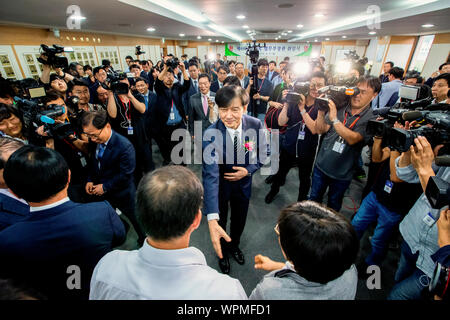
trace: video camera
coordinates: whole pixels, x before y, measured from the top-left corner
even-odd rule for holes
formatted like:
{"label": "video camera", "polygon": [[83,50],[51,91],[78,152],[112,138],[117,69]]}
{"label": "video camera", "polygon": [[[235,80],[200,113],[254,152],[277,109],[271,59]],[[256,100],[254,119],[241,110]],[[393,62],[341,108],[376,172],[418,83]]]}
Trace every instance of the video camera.
{"label": "video camera", "polygon": [[[258,72],[258,68],[257,64],[259,57],[259,48],[261,48],[261,44],[256,44],[256,40],[253,40],[253,44],[249,43],[245,54],[250,57],[250,61],[252,65],[251,75],[253,80],[253,87],[251,88],[253,92],[257,92],[258,90],[257,86],[258,84],[258,77],[257,79]],[[263,47],[266,47],[266,44],[264,42]]]}
{"label": "video camera", "polygon": [[174,58],[169,59],[164,63],[166,64],[168,68],[176,69],[179,65],[179,63],[180,63],[178,58],[174,57]]}
{"label": "video camera", "polygon": [[135,55],[137,56],[145,54],[145,52],[143,51],[141,51],[141,46],[136,46],[135,51]]}
{"label": "video camera", "polygon": [[352,97],[358,95],[360,92],[357,87],[351,87],[339,86],[329,85],[331,86],[326,86],[318,90],[319,95],[325,94],[325,96],[317,98],[316,101],[318,107],[320,111],[328,112],[329,108],[328,104],[331,99],[334,102],[338,110],[343,108],[349,104]]}
{"label": "video camera", "polygon": [[32,127],[35,129],[43,125],[45,130],[49,137],[54,137],[59,139],[63,139],[74,133],[70,123],[56,123],[54,119],[55,118],[62,115],[66,112],[66,107],[64,106],[53,104],[46,106],[43,103],[36,101],[14,97],[16,103],[23,114],[24,123],[26,128],[30,129]]}
{"label": "video camera", "polygon": [[[61,46],[53,44],[54,46],[50,47],[42,43],[40,47],[42,56],[37,59],[40,63],[51,66],[54,68],[68,68],[68,60],[66,57],[59,55],[65,52],[73,52],[73,48],[65,48]],[[43,59],[44,56],[47,59]]]}
{"label": "video camera", "polygon": [[289,104],[297,104],[300,102],[301,96],[299,95],[307,96],[309,92],[310,87],[310,83],[308,82],[295,82],[288,88],[288,92],[286,98],[286,102]]}

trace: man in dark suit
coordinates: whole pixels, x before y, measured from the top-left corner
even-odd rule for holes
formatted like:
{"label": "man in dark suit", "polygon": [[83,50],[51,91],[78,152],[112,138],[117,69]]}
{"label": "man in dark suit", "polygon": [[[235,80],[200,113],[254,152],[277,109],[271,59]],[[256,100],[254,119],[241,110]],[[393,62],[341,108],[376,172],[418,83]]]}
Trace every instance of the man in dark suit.
{"label": "man in dark suit", "polygon": [[15,139],[7,137],[1,137],[0,140],[0,231],[9,226],[29,216],[30,212],[28,204],[22,199],[17,198],[16,196],[9,191],[3,176],[4,167],[8,159],[12,153],[24,146],[24,143]]}
{"label": "man in dark suit", "polygon": [[249,77],[245,75],[244,68],[244,66],[242,62],[237,62],[235,68],[236,75],[239,79],[241,83],[241,85],[245,90],[248,86],[250,81],[250,78]]}
{"label": "man in dark suit", "polygon": [[271,81],[277,76],[280,74],[276,71],[276,62],[274,61],[270,61],[269,64],[269,69],[267,75],[268,79]]}
{"label": "man in dark suit", "polygon": [[21,282],[27,287],[32,288],[51,299],[71,300],[88,298],[91,275],[98,261],[114,247],[122,244],[125,239],[124,227],[114,209],[106,202],[83,204],[75,203],[69,200],[67,191],[71,175],[67,163],[59,153],[51,149],[27,145],[12,154],[5,166],[4,177],[8,186],[16,196],[27,201],[30,206],[31,213],[29,217],[12,225],[0,232],[0,278],[9,278]]}
{"label": "man in dark suit", "polygon": [[182,97],[183,103],[184,108],[186,116],[189,116],[191,106],[189,104],[189,100],[191,96],[198,93],[199,91],[199,71],[198,66],[195,61],[191,61],[189,64],[188,69],[190,77],[190,86],[188,91],[184,92]]}
{"label": "man in dark suit", "polygon": [[165,64],[163,70],[159,75],[155,82],[155,91],[157,95],[157,100],[152,118],[154,127],[156,128],[159,133],[158,135],[153,137],[158,144],[164,160],[163,164],[166,165],[170,163],[171,159],[171,151],[177,142],[171,140],[172,133],[177,129],[182,128],[186,129],[186,115],[183,107],[182,98],[183,93],[189,90],[190,84],[190,80],[185,68],[184,64],[180,62],[178,68],[182,70],[184,80],[183,84],[178,83],[174,83],[174,71]]}
{"label": "man in dark suit", "polygon": [[211,86],[210,90],[213,92],[216,92],[223,87],[223,83],[226,78],[228,75],[229,71],[228,67],[222,65],[218,67],[217,72],[217,80],[212,83]]}
{"label": "man in dark suit", "polygon": [[[215,250],[219,258],[219,265],[223,273],[228,273],[230,269],[228,254],[229,252],[239,264],[244,264],[245,260],[242,252],[239,248],[240,238],[243,232],[246,220],[251,192],[252,176],[263,164],[265,160],[258,157],[267,155],[267,146],[264,133],[259,132],[263,129],[261,122],[254,118],[244,114],[249,102],[249,97],[243,88],[239,86],[226,86],[217,92],[215,99],[219,112],[220,120],[208,128],[203,137],[203,167],[202,174],[205,193],[204,198],[204,214],[207,216],[211,239]],[[230,238],[225,231],[228,217],[228,204],[231,208],[231,215]],[[260,153],[258,148],[263,148]],[[227,243],[220,238],[226,239]]]}
{"label": "man in dark suit", "polygon": [[192,137],[194,134],[194,125],[195,121],[202,121],[202,135],[210,125],[216,121],[218,117],[217,110],[214,110],[215,105],[214,101],[215,93],[210,91],[210,77],[206,74],[201,74],[198,80],[200,92],[190,97],[189,106],[190,104],[189,125],[189,131]]}
{"label": "man in dark suit", "polygon": [[91,112],[83,114],[82,123],[83,131],[91,140],[89,172],[85,189],[86,193],[92,197],[93,201],[107,200],[114,208],[118,208],[129,220],[132,224],[138,236],[138,243],[140,247],[145,237],[136,219],[135,212],[135,185],[133,179],[133,175],[136,163],[135,150],[129,140],[112,130],[110,123],[108,121],[107,113],[103,111]]}

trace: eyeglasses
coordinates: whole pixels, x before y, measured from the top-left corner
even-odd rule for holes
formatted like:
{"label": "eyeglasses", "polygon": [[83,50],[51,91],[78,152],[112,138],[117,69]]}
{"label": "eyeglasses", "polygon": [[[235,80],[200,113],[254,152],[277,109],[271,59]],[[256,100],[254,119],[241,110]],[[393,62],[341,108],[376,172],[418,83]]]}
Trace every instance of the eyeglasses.
{"label": "eyeglasses", "polygon": [[98,139],[102,132],[104,128],[105,127],[103,127],[98,134],[89,134],[85,132],[82,132],[89,138],[94,138]]}
{"label": "eyeglasses", "polygon": [[274,230],[278,237],[280,235],[279,230],[279,226],[277,223],[274,228]]}

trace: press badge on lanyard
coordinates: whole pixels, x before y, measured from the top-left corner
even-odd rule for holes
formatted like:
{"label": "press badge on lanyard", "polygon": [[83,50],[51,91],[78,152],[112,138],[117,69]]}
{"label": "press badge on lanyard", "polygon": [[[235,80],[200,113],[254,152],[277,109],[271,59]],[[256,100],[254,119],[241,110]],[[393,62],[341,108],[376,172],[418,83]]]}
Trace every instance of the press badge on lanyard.
{"label": "press badge on lanyard", "polygon": [[333,147],[332,150],[340,154],[342,154],[344,150],[345,146],[345,143],[342,137],[339,137],[338,141],[335,142]]}
{"label": "press badge on lanyard", "polygon": [[173,101],[172,99],[171,113],[170,111],[169,119],[171,120],[175,120],[175,113],[173,111]]}
{"label": "press badge on lanyard", "polygon": [[133,135],[133,128],[131,124],[131,122],[129,119],[128,124],[128,135]]}
{"label": "press badge on lanyard", "polygon": [[423,222],[430,227],[434,226],[433,225],[436,221],[435,219],[429,211],[428,214],[423,218]]}
{"label": "press badge on lanyard", "polygon": [[393,186],[393,182],[389,180],[387,180],[385,184],[384,191],[390,194],[392,190]]}
{"label": "press badge on lanyard", "polygon": [[305,138],[305,123],[302,123],[301,129],[299,130],[298,135],[298,140],[304,140]]}

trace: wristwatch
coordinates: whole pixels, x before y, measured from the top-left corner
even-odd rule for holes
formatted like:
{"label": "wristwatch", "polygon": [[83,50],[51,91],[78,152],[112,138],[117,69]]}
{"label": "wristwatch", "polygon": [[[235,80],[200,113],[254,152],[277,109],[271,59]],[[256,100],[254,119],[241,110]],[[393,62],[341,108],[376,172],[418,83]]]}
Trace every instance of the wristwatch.
{"label": "wristwatch", "polygon": [[336,119],[332,121],[332,125],[336,125],[334,124],[341,122],[337,119]]}
{"label": "wristwatch", "polygon": [[304,110],[302,111],[301,112],[302,117],[306,112],[306,110]]}

